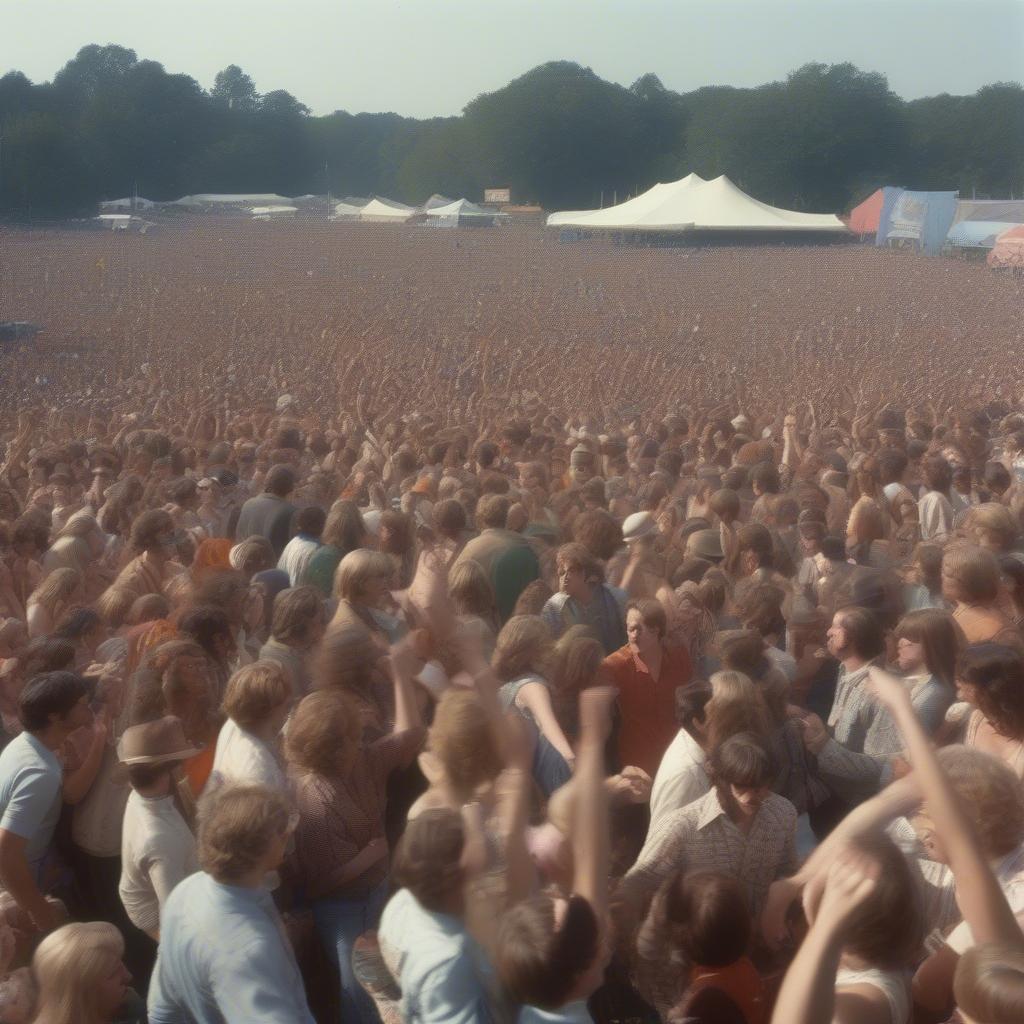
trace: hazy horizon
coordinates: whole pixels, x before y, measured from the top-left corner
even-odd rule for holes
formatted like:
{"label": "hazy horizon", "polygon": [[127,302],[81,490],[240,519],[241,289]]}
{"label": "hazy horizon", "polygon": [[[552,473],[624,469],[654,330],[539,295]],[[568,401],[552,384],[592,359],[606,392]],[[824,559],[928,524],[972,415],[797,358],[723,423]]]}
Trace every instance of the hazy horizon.
{"label": "hazy horizon", "polygon": [[891,89],[905,100],[942,93],[968,94],[997,81],[1024,81],[1024,0],[907,0],[852,2],[845,0],[725,0],[713,3],[678,0],[608,0],[599,11],[591,0],[509,0],[500,4],[454,0],[415,3],[404,0],[296,0],[287,9],[272,0],[154,0],[144,10],[126,0],[69,5],[66,0],[0,0],[0,75],[19,69],[35,82],[47,82],[83,45],[116,43],[163,64],[168,72],[189,74],[208,90],[219,70],[236,63],[252,77],[260,93],[285,88],[315,113],[389,111],[415,118],[457,115],[477,94],[496,90],[540,64],[561,59],[591,67],[600,77],[627,86],[645,73],[655,73],[668,89],[683,93],[708,85],[751,87],[783,78],[802,64],[851,62],[862,70],[885,73]]}

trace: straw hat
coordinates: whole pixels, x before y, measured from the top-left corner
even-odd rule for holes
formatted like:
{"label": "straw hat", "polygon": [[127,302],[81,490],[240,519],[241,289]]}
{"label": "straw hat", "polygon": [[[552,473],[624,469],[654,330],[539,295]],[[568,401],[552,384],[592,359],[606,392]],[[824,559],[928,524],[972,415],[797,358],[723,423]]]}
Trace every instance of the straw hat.
{"label": "straw hat", "polygon": [[186,737],[180,720],[172,716],[167,716],[154,721],[130,727],[123,734],[118,745],[118,758],[123,765],[155,765],[186,760],[197,755],[201,750],[192,746]]}

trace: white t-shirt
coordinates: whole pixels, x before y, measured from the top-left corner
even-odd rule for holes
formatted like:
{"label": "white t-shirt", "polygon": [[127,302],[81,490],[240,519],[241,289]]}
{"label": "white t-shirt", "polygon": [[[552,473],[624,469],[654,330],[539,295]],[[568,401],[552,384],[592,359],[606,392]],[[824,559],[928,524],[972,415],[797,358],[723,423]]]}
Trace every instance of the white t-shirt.
{"label": "white t-shirt", "polygon": [[[1024,925],[1024,844],[1021,844],[994,867],[996,877],[1011,909],[1020,922]],[[975,944],[969,924],[965,921],[961,921],[946,938],[946,944],[960,956]]]}
{"label": "white t-shirt", "polygon": [[132,790],[125,809],[121,850],[122,870],[119,886],[120,896],[130,921],[143,931],[152,932],[159,928],[160,910],[168,895],[181,880],[199,869],[195,839],[178,810],[173,797],[146,798]]}
{"label": "white t-shirt", "polygon": [[269,746],[260,739],[243,729],[229,718],[222,727],[218,737],[212,774],[217,781],[223,783],[263,785],[283,792],[287,790],[287,780],[279,761]]}

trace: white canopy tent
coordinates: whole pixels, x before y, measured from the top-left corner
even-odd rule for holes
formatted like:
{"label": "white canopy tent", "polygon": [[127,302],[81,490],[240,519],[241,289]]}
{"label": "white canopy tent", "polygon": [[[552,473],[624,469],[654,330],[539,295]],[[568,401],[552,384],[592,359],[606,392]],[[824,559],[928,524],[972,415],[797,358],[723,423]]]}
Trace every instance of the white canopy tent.
{"label": "white canopy tent", "polygon": [[597,210],[569,211],[551,214],[546,221],[549,226],[621,227],[632,226],[640,218],[659,206],[668,196],[688,191],[698,185],[705,184],[705,180],[693,172],[677,182],[659,183],[640,195],[615,206]]}
{"label": "white canopy tent", "polygon": [[152,209],[156,204],[152,201],[139,196],[134,196],[104,201],[100,203],[100,209],[105,212],[128,211],[148,209]]}
{"label": "white canopy tent", "polygon": [[276,205],[256,206],[252,207],[253,220],[264,221],[294,218],[297,212],[297,207],[290,205],[274,204]]}
{"label": "white canopy tent", "polygon": [[172,204],[189,207],[222,206],[284,205],[291,203],[288,198],[275,194],[197,194],[181,197]]}
{"label": "white canopy tent", "polygon": [[706,181],[692,174],[676,182],[660,184],[628,202],[604,210],[550,215],[547,222],[549,226],[575,227],[594,230],[617,230],[643,232],[735,231],[766,232],[847,232],[847,228],[837,216],[830,214],[809,214],[777,208],[753,199],[724,176]]}
{"label": "white canopy tent", "polygon": [[389,222],[398,223],[407,221],[416,212],[414,208],[395,201],[378,198],[373,198],[359,211],[359,220],[370,222]]}
{"label": "white canopy tent", "polygon": [[509,219],[508,215],[486,209],[464,198],[449,203],[443,206],[435,206],[425,210],[427,223],[436,226],[455,227],[460,226],[490,226]]}
{"label": "white canopy tent", "polygon": [[358,219],[364,207],[341,201],[334,205],[330,220],[349,220]]}

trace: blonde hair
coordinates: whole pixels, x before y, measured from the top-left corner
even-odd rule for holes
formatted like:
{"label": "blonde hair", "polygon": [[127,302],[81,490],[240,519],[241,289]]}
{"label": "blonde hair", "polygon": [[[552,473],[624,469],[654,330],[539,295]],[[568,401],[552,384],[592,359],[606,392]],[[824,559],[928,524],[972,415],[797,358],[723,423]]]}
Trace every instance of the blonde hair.
{"label": "blonde hair", "polygon": [[504,681],[509,681],[528,672],[545,673],[547,660],[552,652],[552,638],[549,628],[538,615],[516,615],[509,619],[498,635],[492,665],[497,675]]}
{"label": "blonde hair", "polygon": [[112,629],[116,629],[124,625],[135,601],[135,592],[125,588],[111,585],[98,598],[95,607],[107,626]]}
{"label": "blonde hair", "polygon": [[277,709],[292,698],[293,692],[290,679],[281,664],[269,660],[259,660],[240,669],[232,675],[227,685],[222,707],[225,714],[243,729],[250,729],[262,723]]}
{"label": "blonde hair", "polygon": [[483,784],[493,781],[501,771],[503,764],[495,731],[489,718],[475,691],[461,688],[454,688],[445,692],[438,703],[433,723],[429,733],[430,748],[442,765],[448,780],[460,799],[467,802]]}
{"label": "blonde hair", "polygon": [[286,736],[286,753],[289,764],[303,770],[323,775],[332,775],[342,759],[340,755],[348,748],[359,743],[362,730],[359,706],[349,695],[339,690],[319,690],[304,697],[294,711]]}
{"label": "blonde hair", "polygon": [[58,602],[65,602],[82,585],[82,577],[76,570],[69,568],[59,568],[52,571],[36,588],[29,597],[27,604],[40,605],[50,611],[54,609]]}
{"label": "blonde hair", "polygon": [[954,995],[959,1010],[977,1024],[1015,1024],[1024,1019],[1024,944],[986,943],[971,947],[960,956],[954,976]]}
{"label": "blonde hair", "polygon": [[358,601],[360,595],[369,581],[375,578],[390,578],[394,571],[393,563],[386,553],[361,548],[350,552],[343,557],[336,570],[334,578],[333,594],[336,598],[351,601]]}
{"label": "blonde hair", "polygon": [[31,1019],[49,1024],[106,1024],[107,1018],[98,1003],[98,983],[124,956],[124,940],[115,926],[103,921],[65,924],[42,940],[32,959],[31,970],[38,993],[35,1016]]}
{"label": "blonde hair", "polygon": [[[966,524],[978,537],[979,542],[988,541],[984,546],[1001,551],[1010,551],[1018,536],[1018,523],[1010,509],[996,502],[987,502],[974,507],[968,512]],[[979,535],[989,535],[984,537]]]}
{"label": "blonde hair", "polygon": [[449,570],[448,581],[449,595],[455,606],[456,613],[475,615],[489,621],[494,619],[496,614],[496,601],[493,587],[480,564],[470,558],[457,563]]}
{"label": "blonde hair", "polygon": [[768,735],[768,717],[764,699],[756,686],[747,675],[736,671],[719,671],[710,677],[712,695],[705,708],[705,719],[709,735],[709,750],[713,751],[732,736],[742,733],[751,733],[763,739]]}
{"label": "blonde hair", "polygon": [[198,855],[201,868],[218,881],[229,883],[239,881],[259,863],[273,840],[284,835],[288,828],[289,812],[285,796],[265,786],[253,785],[235,786],[220,787],[204,796],[199,805]]}

